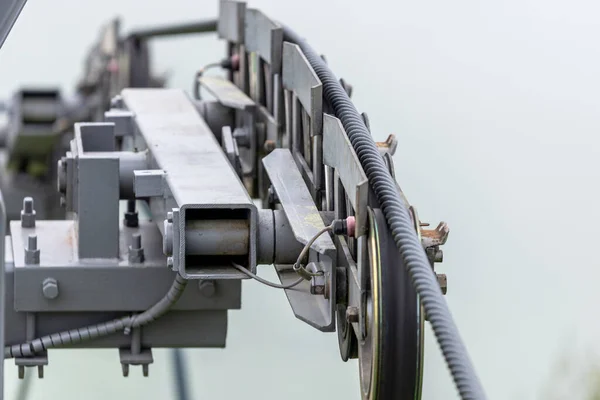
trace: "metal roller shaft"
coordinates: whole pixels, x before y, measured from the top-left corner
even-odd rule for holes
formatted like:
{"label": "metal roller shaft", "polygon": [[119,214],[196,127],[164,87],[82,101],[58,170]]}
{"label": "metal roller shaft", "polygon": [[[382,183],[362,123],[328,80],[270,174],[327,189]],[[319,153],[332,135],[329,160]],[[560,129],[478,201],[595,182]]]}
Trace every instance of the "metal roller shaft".
{"label": "metal roller shaft", "polygon": [[186,226],[185,238],[186,242],[186,252],[190,255],[204,255],[235,256],[248,254],[249,248],[249,225],[247,220],[199,220],[188,222]]}

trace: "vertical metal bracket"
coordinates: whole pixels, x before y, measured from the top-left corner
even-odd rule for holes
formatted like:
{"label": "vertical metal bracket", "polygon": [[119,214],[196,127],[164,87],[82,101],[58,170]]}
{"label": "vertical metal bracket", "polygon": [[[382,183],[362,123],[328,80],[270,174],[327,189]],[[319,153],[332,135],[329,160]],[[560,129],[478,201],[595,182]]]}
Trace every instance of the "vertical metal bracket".
{"label": "vertical metal bracket", "polygon": [[227,0],[221,0],[219,4],[219,15],[217,25],[217,29],[218,37],[237,44],[243,44],[244,42],[245,26],[244,21],[246,10],[246,3],[244,2]]}
{"label": "vertical metal bracket", "polygon": [[367,206],[369,191],[368,180],[363,170],[357,155],[356,154],[339,119],[328,114],[324,114],[323,137],[323,159],[325,164],[335,169],[339,177],[356,214],[356,222],[355,237],[359,237],[366,233]]}
{"label": "vertical metal bracket", "polygon": [[[305,245],[320,231],[325,227],[323,220],[288,149],[276,149],[263,159],[263,164],[297,241]],[[335,272],[337,252],[333,242],[329,235],[323,234],[310,246],[309,262],[317,263],[324,272],[325,278],[323,294],[311,294],[310,282],[304,282],[292,289],[286,290],[287,297],[296,316],[310,325],[322,331],[333,331],[335,327],[335,313],[336,285]],[[276,265],[277,272],[282,283],[287,284],[297,279],[298,275],[287,265]]]}

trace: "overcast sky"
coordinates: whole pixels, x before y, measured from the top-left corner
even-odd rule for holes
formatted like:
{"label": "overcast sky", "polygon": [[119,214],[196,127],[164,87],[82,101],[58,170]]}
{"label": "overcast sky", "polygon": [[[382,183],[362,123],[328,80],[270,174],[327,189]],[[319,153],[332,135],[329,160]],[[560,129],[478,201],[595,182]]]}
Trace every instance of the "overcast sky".
{"label": "overcast sky", "polygon": [[[600,31],[598,3],[590,0],[416,1],[254,1],[249,3],[295,28],[323,53],[336,74],[354,84],[354,99],[359,109],[369,113],[373,133],[379,140],[394,132],[400,141],[396,155],[397,179],[424,221],[448,221],[451,231],[442,268],[449,278],[448,301],[490,399],[583,399],[582,394],[563,393],[566,377],[557,378],[556,369],[569,368],[568,378],[580,383],[599,350],[600,321],[594,312],[600,299],[598,249],[600,166],[599,111]],[[259,398],[264,399],[358,399],[357,365],[339,360],[335,334],[324,335],[295,320],[282,293],[245,282],[243,311],[231,312],[227,350],[189,352],[197,399]],[[217,1],[172,0],[168,2],[120,0],[90,1],[62,0],[50,2],[30,1],[0,53],[0,94],[7,96],[21,84],[57,84],[68,93],[81,73],[83,56],[103,23],[119,14],[126,28],[216,16]],[[149,379],[120,377],[117,350],[97,352],[52,352],[45,380],[34,384],[34,398],[53,398],[50,394],[86,398],[126,398],[171,398],[167,358],[159,351]],[[220,57],[224,45],[213,36],[156,42],[154,62],[159,71],[171,70],[171,86],[190,88],[195,69]],[[424,388],[424,400],[457,398],[435,341],[428,331]],[[16,369],[10,365],[6,373],[16,377]],[[265,266],[265,276],[273,277]]]}

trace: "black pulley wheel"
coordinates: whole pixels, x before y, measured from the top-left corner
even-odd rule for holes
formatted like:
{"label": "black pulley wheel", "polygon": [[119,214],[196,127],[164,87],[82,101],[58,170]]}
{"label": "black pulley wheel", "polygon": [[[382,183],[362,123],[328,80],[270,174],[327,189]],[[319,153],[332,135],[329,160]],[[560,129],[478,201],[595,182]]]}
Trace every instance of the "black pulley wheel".
{"label": "black pulley wheel", "polygon": [[402,259],[388,228],[383,214],[379,209],[369,210],[368,264],[361,272],[368,275],[366,293],[364,297],[358,331],[360,381],[363,400],[379,400],[420,399],[422,378],[423,320],[420,303]]}

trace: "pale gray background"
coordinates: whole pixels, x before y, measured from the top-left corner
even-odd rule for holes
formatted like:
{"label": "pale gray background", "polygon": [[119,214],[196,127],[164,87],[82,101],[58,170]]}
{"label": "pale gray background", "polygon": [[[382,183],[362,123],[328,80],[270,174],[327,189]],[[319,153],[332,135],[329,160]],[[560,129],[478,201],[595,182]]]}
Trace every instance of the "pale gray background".
{"label": "pale gray background", "polygon": [[[396,160],[398,180],[424,220],[446,220],[452,229],[442,269],[449,274],[449,292],[447,298],[490,399],[585,399],[582,392],[599,348],[596,339],[600,326],[596,313],[600,278],[598,244],[600,167],[599,112],[600,30],[597,1],[518,0],[488,1],[465,0],[393,1],[254,0],[250,4],[293,26],[327,57],[335,73],[354,84],[357,108],[369,113],[374,134],[379,140],[394,132],[400,140]],[[231,312],[227,350],[189,350],[190,376],[198,399],[358,399],[357,366],[340,362],[335,334],[321,334],[293,318],[283,294],[251,282],[244,284],[243,311]],[[30,0],[0,54],[0,95],[7,95],[21,83],[56,83],[68,90],[75,84],[87,46],[95,40],[99,26],[112,16],[122,15],[125,28],[215,16],[217,1]],[[136,369],[128,380],[121,377],[117,351],[52,351],[45,380],[34,382],[32,399],[171,399],[171,381],[165,352],[158,351],[148,380]],[[156,67],[172,71],[171,86],[190,88],[194,70],[222,55],[223,45],[211,37],[159,41],[154,47]],[[457,397],[432,335],[428,331],[424,399],[452,399]],[[16,371],[9,363],[7,395],[14,392]],[[265,276],[274,278],[266,267]]]}

